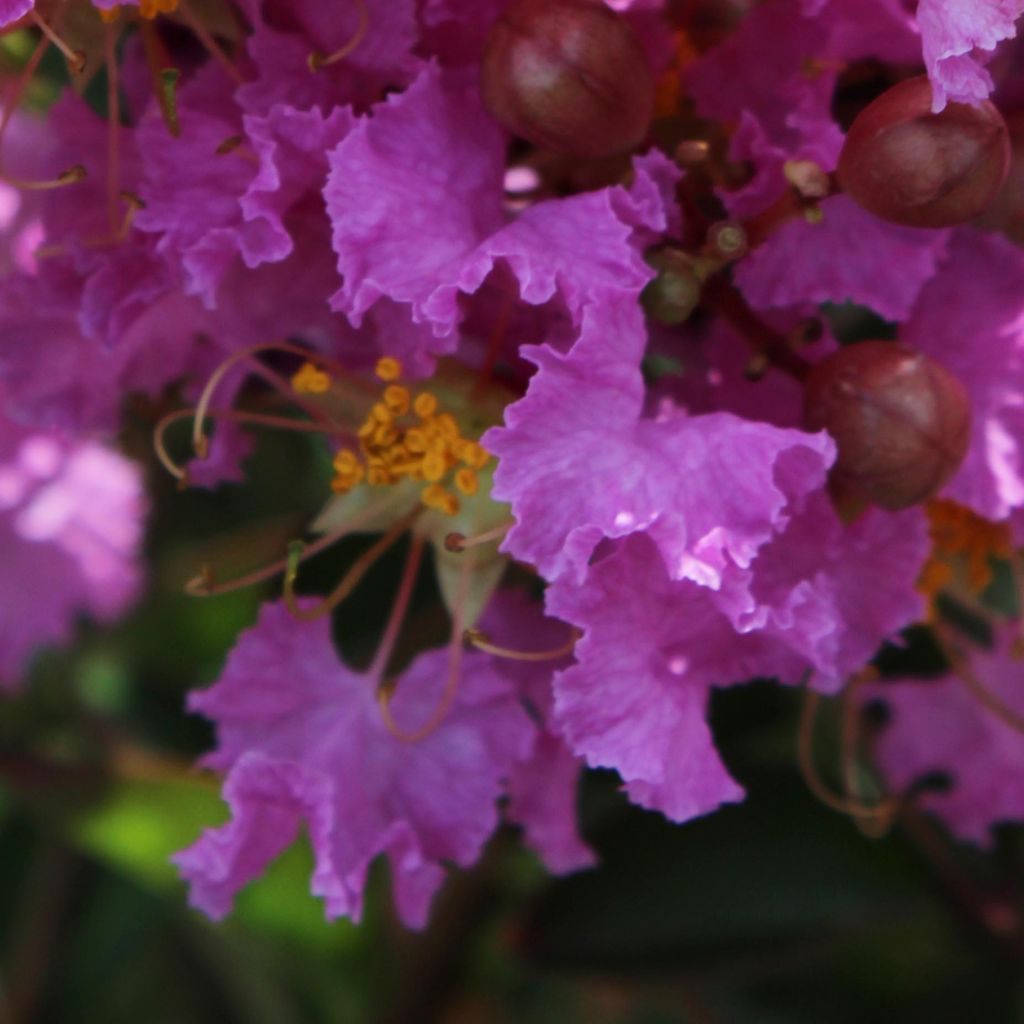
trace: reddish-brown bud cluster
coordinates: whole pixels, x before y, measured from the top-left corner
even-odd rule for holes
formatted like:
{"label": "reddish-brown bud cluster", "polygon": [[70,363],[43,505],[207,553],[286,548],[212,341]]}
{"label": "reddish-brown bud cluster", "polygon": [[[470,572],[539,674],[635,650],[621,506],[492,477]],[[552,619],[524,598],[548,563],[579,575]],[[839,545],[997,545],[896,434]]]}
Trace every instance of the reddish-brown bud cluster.
{"label": "reddish-brown bud cluster", "polygon": [[839,182],[858,204],[884,220],[912,227],[938,228],[964,223],[977,216],[992,201],[1007,175],[1010,153],[1007,127],[998,110],[989,101],[973,106],[951,102],[939,113],[931,113],[932,89],[925,76],[898,83],[873,101],[854,120],[846,139],[838,167]]}
{"label": "reddish-brown bud cluster", "polygon": [[969,442],[971,414],[969,400],[960,382],[938,362],[897,342],[866,341],[839,350],[815,366],[806,383],[804,422],[808,430],[826,429],[836,442],[838,452],[833,471],[834,481],[881,507],[892,510],[906,508],[930,498],[954,475],[964,458]]}
{"label": "reddish-brown bud cluster", "polygon": [[654,82],[644,51],[626,21],[597,0],[512,0],[489,34],[483,59],[481,85],[484,101],[493,116],[512,133],[545,148],[571,156],[600,157],[628,150],[642,142],[653,114]]}

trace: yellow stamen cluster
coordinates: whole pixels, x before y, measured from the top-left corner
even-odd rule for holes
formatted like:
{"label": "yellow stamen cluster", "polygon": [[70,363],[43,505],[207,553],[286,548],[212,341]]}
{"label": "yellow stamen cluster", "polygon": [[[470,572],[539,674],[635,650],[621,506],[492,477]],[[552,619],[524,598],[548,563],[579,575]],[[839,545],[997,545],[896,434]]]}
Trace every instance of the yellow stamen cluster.
{"label": "yellow stamen cluster", "polygon": [[946,589],[954,582],[957,566],[963,566],[964,580],[972,595],[980,596],[993,581],[992,559],[1009,559],[1013,552],[1011,533],[1008,525],[987,520],[968,509],[948,500],[929,502],[927,506],[932,552],[918,582],[918,590],[933,599],[941,590]]}
{"label": "yellow stamen cluster", "polygon": [[[137,11],[144,19],[153,20],[160,15],[173,13],[179,7],[179,0],[139,0]],[[122,5],[118,5],[108,9],[103,9],[99,11],[101,18],[108,23],[114,22],[119,17]]]}
{"label": "yellow stamen cluster", "polygon": [[443,484],[450,476],[455,489],[468,497],[479,490],[478,472],[491,457],[478,442],[462,436],[456,418],[442,409],[436,395],[425,390],[414,396],[407,387],[397,383],[402,373],[401,364],[395,358],[385,357],[377,361],[376,376],[386,384],[379,400],[373,405],[358,431],[359,452],[346,447],[335,455],[332,488],[336,493],[346,493],[365,480],[370,486],[386,486],[408,479],[426,484],[420,494],[423,505],[454,516],[460,509],[459,496]]}
{"label": "yellow stamen cluster", "polygon": [[309,362],[305,362],[293,376],[291,380],[292,388],[299,394],[323,394],[330,388],[330,379],[329,375]]}

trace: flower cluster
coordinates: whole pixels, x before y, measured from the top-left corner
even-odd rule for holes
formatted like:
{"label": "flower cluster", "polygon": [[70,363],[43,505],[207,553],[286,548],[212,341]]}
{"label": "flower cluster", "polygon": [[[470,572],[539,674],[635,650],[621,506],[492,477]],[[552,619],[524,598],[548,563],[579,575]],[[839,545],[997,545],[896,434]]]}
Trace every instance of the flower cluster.
{"label": "flower cluster", "polygon": [[[316,855],[312,886],[330,914],[359,918],[369,864],[386,855],[400,917],[421,926],[448,864],[471,865],[503,817],[556,873],[592,863],[575,825],[575,788],[583,765],[615,769],[630,800],[680,823],[744,796],[716,749],[706,714],[713,690],[760,677],[834,696],[908,626],[927,621],[947,654],[950,674],[939,681],[884,680],[858,691],[891,705],[891,722],[873,746],[888,795],[876,806],[836,797],[862,817],[919,799],[965,838],[985,842],[992,824],[1024,817],[1022,641],[1017,608],[992,603],[992,572],[1009,573],[1024,594],[1017,556],[1024,491],[1024,162],[1024,84],[1012,43],[1022,0],[738,0],[675,5],[658,0],[252,0],[39,4],[0,3],[0,22],[27,53],[0,126],[3,176],[20,199],[6,221],[0,305],[0,378],[5,412],[24,426],[76,439],[115,431],[124,394],[177,388],[195,405],[160,424],[157,449],[184,486],[239,480],[253,425],[319,434],[330,453],[322,514],[280,560],[249,579],[282,577],[281,594],[240,637],[219,681],[189,702],[219,730],[209,766],[223,773],[231,819],[175,857],[197,906],[217,917],[305,825]],[[132,529],[103,513],[104,557],[85,545],[69,502],[97,477],[123,507],[136,497],[120,466],[78,439],[42,474],[39,434],[13,433],[0,487],[18,541],[50,540],[45,557],[79,560],[75,604],[111,614],[131,590]],[[406,537],[408,554],[373,663],[357,673],[333,649],[328,614],[350,597],[378,556]],[[17,107],[49,45],[63,50],[72,82],[101,75],[105,99],[91,106],[70,87],[39,118]],[[297,584],[303,562],[353,532],[376,537],[328,596],[310,597]],[[451,626],[448,647],[421,649],[402,635],[414,589],[429,565]],[[28,645],[57,635],[67,609],[50,604],[0,643],[0,671]],[[991,642],[958,632],[942,611],[952,601],[990,622]],[[194,459],[181,466],[167,450],[165,427],[193,418]],[[920,794],[917,779],[940,770],[950,777],[946,792]],[[191,586],[201,596],[241,584],[206,574]]]}

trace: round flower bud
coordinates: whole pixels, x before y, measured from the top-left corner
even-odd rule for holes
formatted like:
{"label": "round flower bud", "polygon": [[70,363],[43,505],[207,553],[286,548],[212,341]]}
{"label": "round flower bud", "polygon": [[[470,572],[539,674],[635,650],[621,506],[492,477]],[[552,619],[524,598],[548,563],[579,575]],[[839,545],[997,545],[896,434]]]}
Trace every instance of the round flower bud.
{"label": "round flower bud", "polygon": [[647,313],[656,321],[671,326],[680,324],[687,320],[700,301],[702,281],[691,257],[678,249],[664,249],[647,254],[647,263],[657,271],[657,276],[649,282],[641,294],[641,301]]}
{"label": "round flower bud", "polygon": [[1008,172],[1010,150],[1007,127],[997,108],[987,101],[975,106],[950,102],[939,114],[931,112],[932,90],[925,76],[898,83],[873,101],[853,120],[839,160],[838,177],[841,186],[858,204],[884,220],[912,227],[939,228],[963,223],[977,216],[997,194]]}
{"label": "round flower bud", "polygon": [[537,145],[573,157],[601,157],[632,149],[644,139],[653,113],[655,84],[644,52],[625,19],[596,0],[512,0],[488,36],[481,68],[481,88],[486,107],[509,131]]}
{"label": "round flower bud", "polygon": [[814,366],[806,382],[804,424],[810,430],[826,429],[837,444],[837,457],[833,470],[834,482],[889,510],[906,508],[929,499],[956,473],[968,449],[971,414],[969,400],[960,382],[938,362],[897,342],[866,341],[841,349]]}
{"label": "round flower bud", "polygon": [[1007,120],[1010,133],[1011,155],[1008,175],[999,193],[976,221],[977,226],[1000,231],[1017,244],[1024,245],[1024,114],[1019,113]]}

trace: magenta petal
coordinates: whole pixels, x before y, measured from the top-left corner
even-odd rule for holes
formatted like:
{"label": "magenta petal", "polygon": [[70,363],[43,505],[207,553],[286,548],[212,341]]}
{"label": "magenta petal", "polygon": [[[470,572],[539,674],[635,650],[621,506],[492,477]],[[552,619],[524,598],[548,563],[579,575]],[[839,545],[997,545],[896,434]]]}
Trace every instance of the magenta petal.
{"label": "magenta petal", "polygon": [[869,307],[890,321],[905,319],[924,285],[934,274],[948,246],[949,232],[909,228],[887,223],[866,212],[842,194],[826,199],[819,205],[823,218],[819,224],[797,218],[782,226],[740,263],[734,277],[750,303],[757,309],[781,308],[808,303],[851,301]]}
{"label": "magenta petal", "polygon": [[615,768],[626,783],[630,798],[679,822],[711,811],[723,803],[740,800],[744,792],[729,775],[715,750],[705,716],[710,687],[742,681],[757,676],[798,677],[800,662],[772,640],[753,633],[739,634],[711,600],[711,592],[687,581],[671,582],[655,548],[646,537],[624,540],[613,554],[594,565],[582,585],[564,577],[548,589],[548,610],[585,630],[576,648],[577,664],[555,677],[555,718],[572,749],[586,757],[590,766]]}
{"label": "magenta petal", "polygon": [[[892,719],[880,737],[877,748],[879,762],[892,785],[901,792],[928,773],[941,772],[951,777],[952,787],[946,792],[924,792],[920,797],[923,806],[940,816],[957,836],[986,846],[990,841],[989,828],[1001,822],[1024,820],[1024,736],[981,704],[964,680],[952,675],[939,680],[900,680],[872,689],[870,698],[883,700],[892,709]],[[1020,640],[1012,628],[1000,628],[994,650],[975,649],[968,655],[967,670],[1015,714],[1024,716],[1024,665],[1016,648]]]}
{"label": "magenta petal", "polygon": [[785,523],[789,501],[821,486],[834,452],[829,438],[747,421],[722,412],[696,417],[670,413],[653,420],[640,420],[642,383],[637,365],[646,339],[639,309],[630,293],[615,293],[585,309],[580,339],[566,356],[542,346],[524,353],[539,367],[525,398],[506,410],[506,426],[488,431],[483,444],[499,458],[493,495],[511,503],[516,524],[507,537],[503,549],[535,565],[548,580],[568,571],[581,580],[598,541],[646,530],[656,539],[671,575],[718,587],[726,563],[748,564],[758,549]]}
{"label": "magenta petal", "polygon": [[1024,0],[920,0],[917,16],[922,38],[924,60],[933,88],[933,109],[938,112],[945,107],[947,99],[959,102],[976,103],[986,98],[993,88],[991,77],[976,57],[975,51],[992,51],[1000,41],[1014,37],[1017,31],[1015,22],[1024,10]]}
{"label": "magenta petal", "polygon": [[[234,812],[231,822],[206,833],[177,859],[198,906],[216,916],[228,912],[233,894],[256,875],[289,841],[299,820],[307,823],[316,859],[312,891],[324,897],[327,915],[359,918],[369,862],[381,853],[389,856],[398,910],[409,925],[422,926],[431,896],[443,878],[442,862],[472,863],[497,823],[496,802],[511,766],[529,753],[535,732],[508,685],[484,655],[466,654],[456,703],[440,727],[418,743],[403,743],[386,730],[376,698],[374,681],[345,670],[331,644],[329,620],[297,623],[282,605],[264,606],[258,624],[242,636],[216,686],[193,695],[190,706],[216,720],[220,744],[208,763],[229,771],[224,793]],[[410,731],[427,720],[439,700],[447,672],[447,653],[437,650],[420,656],[401,680],[392,707],[399,726]],[[275,822],[285,839],[268,838],[263,829]]]}
{"label": "magenta petal", "polygon": [[0,619],[0,689],[17,683],[33,650],[45,644],[64,642],[70,635],[76,616],[84,612],[107,621],[123,613],[138,594],[142,580],[138,563],[145,506],[139,469],[117,454],[91,442],[74,442],[56,433],[31,432],[15,426],[0,415],[0,548],[4,567],[0,575],[0,605],[8,611]]}
{"label": "magenta petal", "polygon": [[19,19],[33,9],[34,5],[34,0],[0,0],[0,27],[3,27]]}
{"label": "magenta petal", "polygon": [[1024,322],[1021,318],[1021,297],[1024,293],[1024,252],[1002,238],[965,228],[954,234],[948,259],[922,292],[900,338],[938,360],[963,383],[971,400],[973,417],[970,449],[960,470],[943,493],[991,519],[1004,519],[1011,510],[1024,504],[1024,452],[1020,449],[1024,431]]}
{"label": "magenta petal", "polygon": [[[482,239],[500,227],[504,152],[504,139],[464,77],[447,74],[429,65],[409,88],[377,108],[372,117],[362,118],[330,155],[330,171],[324,193],[334,228],[334,247],[343,284],[334,297],[334,306],[356,323],[380,296],[412,304],[415,320],[425,318],[424,307],[439,284],[455,278],[462,262]],[[454,310],[449,321],[438,329],[439,336],[454,327]]]}

